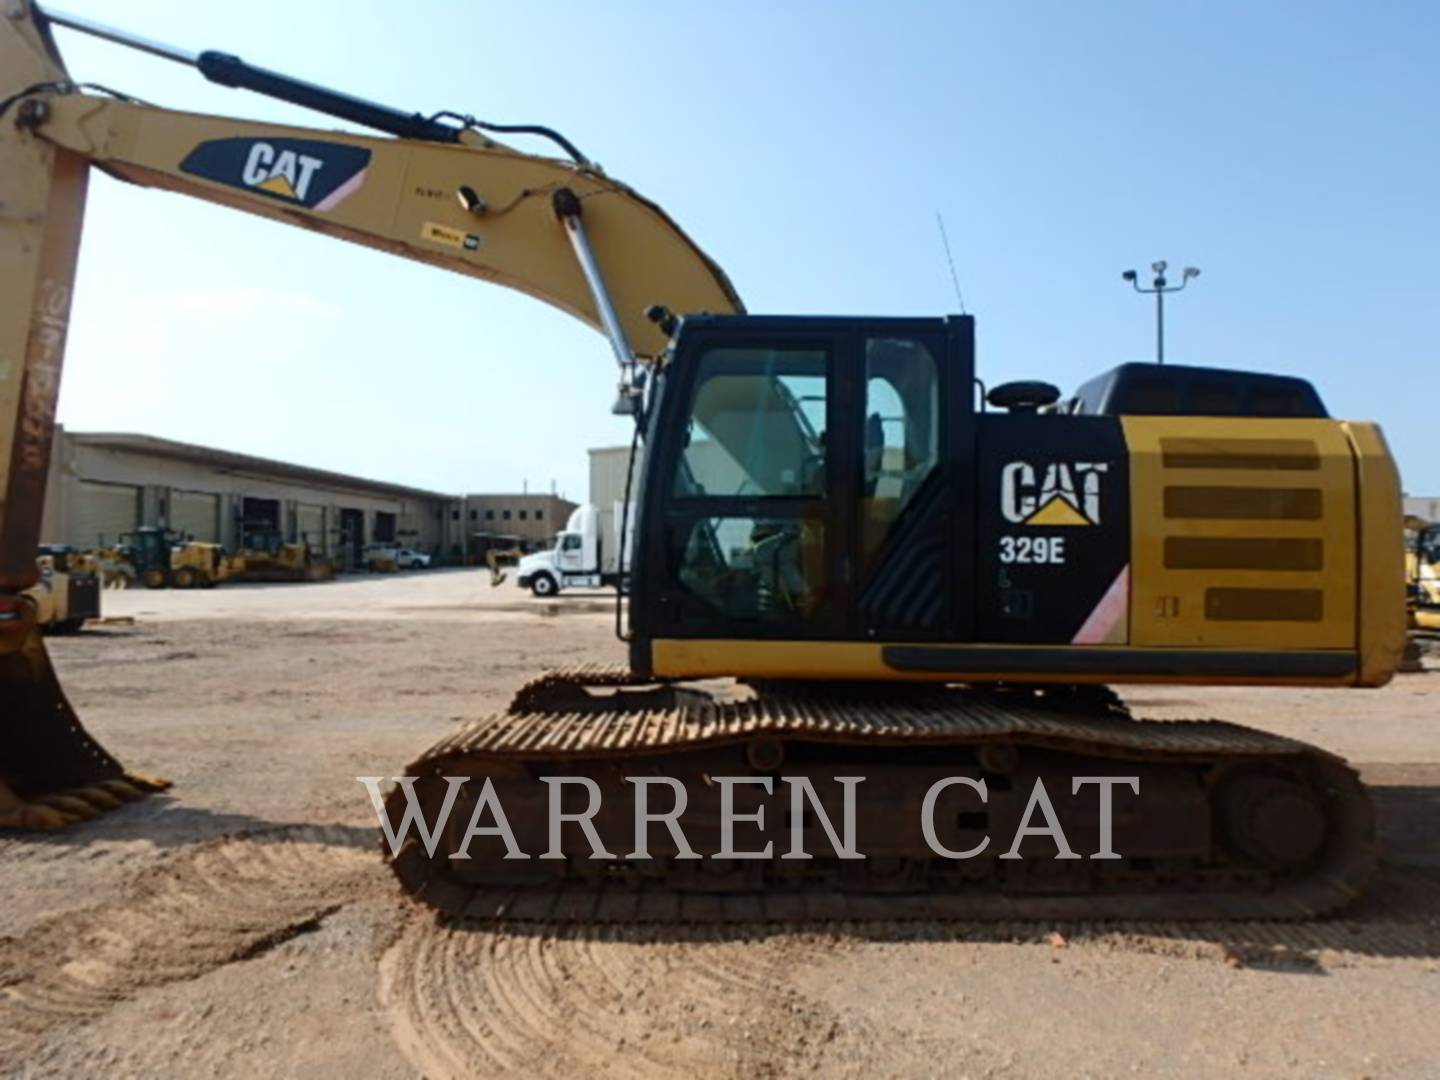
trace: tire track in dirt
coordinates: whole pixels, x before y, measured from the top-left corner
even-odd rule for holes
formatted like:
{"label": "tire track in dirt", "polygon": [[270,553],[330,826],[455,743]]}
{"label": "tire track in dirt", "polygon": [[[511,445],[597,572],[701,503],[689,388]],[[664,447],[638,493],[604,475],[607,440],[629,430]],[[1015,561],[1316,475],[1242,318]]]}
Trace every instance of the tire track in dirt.
{"label": "tire track in dirt", "polygon": [[796,934],[748,936],[732,927],[721,929],[533,927],[507,930],[417,917],[382,960],[380,991],[398,1045],[416,1067],[431,1078],[483,1075],[569,1076],[575,1074],[647,1077],[691,1071],[765,1076],[779,1061],[794,1069],[813,1059],[813,1050],[836,1027],[829,1008],[786,986],[788,973],[827,954],[828,939]]}
{"label": "tire track in dirt", "polygon": [[383,869],[359,831],[342,827],[295,827],[219,839],[186,851],[138,876],[113,903],[52,917],[18,938],[0,939],[0,1059],[20,1059],[56,1026],[87,1022],[147,987],[193,978],[228,963],[253,957],[317,926],[327,916],[383,879]]}
{"label": "tire track in dirt", "polygon": [[36,844],[27,840],[20,840],[0,838],[0,861],[7,863],[25,861],[35,864],[44,864],[71,858],[73,853],[67,848],[61,845]]}
{"label": "tire track in dirt", "polygon": [[1340,914],[1320,919],[1288,921],[1190,921],[1132,920],[1126,921],[833,923],[824,928],[834,935],[837,948],[863,947],[868,942],[944,942],[1089,948],[1107,952],[1161,955],[1250,966],[1287,965],[1310,967],[1352,965],[1369,961],[1440,960],[1440,869],[1386,864],[1367,894]]}
{"label": "tire track in dirt", "polygon": [[778,1061],[797,1071],[826,1062],[827,1045],[840,1032],[851,1053],[864,1057],[881,1037],[794,986],[798,974],[827,966],[874,943],[1028,944],[1045,948],[1067,947],[1099,954],[1155,954],[1242,966],[1313,969],[1379,960],[1440,958],[1440,872],[1424,868],[1387,866],[1373,892],[1343,917],[1311,922],[849,923],[764,928],[647,926],[504,926],[439,920],[418,912],[381,960],[379,992],[398,1045],[418,1070],[430,1077],[489,1075],[565,1076],[579,1074],[644,1077],[688,1071],[761,1076]]}
{"label": "tire track in dirt", "polygon": [[1210,922],[1194,923],[1175,922],[1093,923],[1060,929],[1113,948],[1262,966],[1267,964],[1312,966],[1361,963],[1367,959],[1440,959],[1440,870],[1433,868],[1385,864],[1365,895],[1337,915],[1303,921]]}

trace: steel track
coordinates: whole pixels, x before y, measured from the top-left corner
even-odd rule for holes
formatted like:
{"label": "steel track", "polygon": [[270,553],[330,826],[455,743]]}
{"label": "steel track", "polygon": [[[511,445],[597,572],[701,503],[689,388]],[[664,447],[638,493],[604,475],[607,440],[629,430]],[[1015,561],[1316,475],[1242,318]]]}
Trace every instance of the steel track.
{"label": "steel track", "polygon": [[[547,674],[521,688],[510,711],[471,723],[442,740],[408,767],[429,820],[437,812],[446,776],[497,776],[497,791],[520,792],[547,771],[592,772],[618,796],[622,773],[688,770],[703,784],[710,761],[739,761],[758,745],[803,751],[812,758],[841,755],[860,773],[868,761],[904,780],[919,748],[926,763],[953,761],[961,773],[990,747],[1032,762],[1051,790],[1072,776],[1146,769],[1150,785],[1189,793],[1186,805],[1150,802],[1143,810],[1164,829],[1196,834],[1195,816],[1213,818],[1203,850],[1191,846],[1170,856],[1063,864],[1063,874],[989,858],[959,865],[923,849],[903,858],[852,862],[816,857],[799,871],[775,861],[738,867],[731,876],[695,874],[695,866],[661,856],[638,870],[572,857],[538,867],[495,860],[452,861],[442,844],[431,857],[413,838],[389,862],[405,889],[450,915],[484,919],[686,922],[812,921],[816,919],[1293,919],[1323,915],[1358,896],[1377,866],[1373,809],[1356,773],[1339,758],[1296,740],[1219,721],[1135,721],[1109,692],[874,687],[765,689],[750,700],[719,701],[637,683],[624,669],[592,666]],[[1323,836],[1299,862],[1286,857],[1287,830],[1302,830],[1323,818]],[[405,805],[398,789],[386,805],[394,824]],[[1262,787],[1262,797],[1234,795],[1237,775],[1241,791]],[[1314,809],[1287,816],[1296,800]],[[469,819],[464,796],[454,814]],[[539,828],[521,816],[516,828]]]}

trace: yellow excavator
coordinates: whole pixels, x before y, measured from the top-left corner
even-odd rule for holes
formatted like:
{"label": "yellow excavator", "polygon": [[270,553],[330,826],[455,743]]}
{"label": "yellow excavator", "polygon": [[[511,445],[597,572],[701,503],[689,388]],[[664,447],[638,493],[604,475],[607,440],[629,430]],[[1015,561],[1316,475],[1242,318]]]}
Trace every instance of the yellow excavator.
{"label": "yellow excavator", "polygon": [[[645,449],[635,502],[625,664],[537,674],[503,713],[469,722],[415,760],[383,803],[390,864],[405,889],[443,911],[475,917],[681,920],[948,917],[1295,918],[1333,910],[1362,891],[1377,861],[1371,800],[1352,768],[1318,747],[1224,722],[1135,720],[1110,684],[1376,687],[1391,679],[1406,636],[1398,473],[1376,424],[1334,419],[1306,380],[1230,369],[1122,364],[1066,398],[1045,382],[1005,383],[977,400],[973,319],[749,316],[725,275],[663,212],[547,127],[485,123],[459,112],[407,113],[254,66],[223,52],[194,53],[14,0],[0,0],[0,286],[7,298],[0,344],[0,820],[19,825],[61,824],[144,788],[86,734],[57,686],[28,602],[87,176],[91,170],[195,197],[527,292],[604,332],[620,369],[616,411],[633,416]],[[209,80],[298,104],[377,134],[315,130],[173,111],[71,80],[50,36],[57,23],[194,67]],[[493,139],[510,132],[548,139],[562,157],[524,154]]]}

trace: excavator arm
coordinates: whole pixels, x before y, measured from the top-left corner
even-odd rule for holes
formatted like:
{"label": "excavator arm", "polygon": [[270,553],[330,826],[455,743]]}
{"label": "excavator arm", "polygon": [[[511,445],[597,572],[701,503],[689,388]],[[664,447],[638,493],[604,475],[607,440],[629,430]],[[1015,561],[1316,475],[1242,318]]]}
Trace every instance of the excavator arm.
{"label": "excavator arm", "polygon": [[[247,64],[223,52],[193,54],[71,17],[44,13],[27,0],[0,0],[0,289],[6,300],[0,319],[0,824],[61,824],[139,793],[152,783],[129,775],[86,733],[63,696],[35,626],[33,605],[21,592],[33,583],[64,347],[90,165],[131,183],[171,190],[519,290],[563,310],[606,334],[621,372],[618,411],[633,411],[646,364],[657,360],[667,343],[666,331],[644,313],[655,304],[677,313],[743,311],[741,302],[722,271],[654,204],[608,176],[561,136],[544,128],[509,128],[550,137],[569,160],[522,153],[490,138],[485,125],[456,114],[410,115]],[[213,81],[254,90],[384,132],[369,136],[174,111],[77,86],[65,68],[50,31],[55,22],[195,67]]]}

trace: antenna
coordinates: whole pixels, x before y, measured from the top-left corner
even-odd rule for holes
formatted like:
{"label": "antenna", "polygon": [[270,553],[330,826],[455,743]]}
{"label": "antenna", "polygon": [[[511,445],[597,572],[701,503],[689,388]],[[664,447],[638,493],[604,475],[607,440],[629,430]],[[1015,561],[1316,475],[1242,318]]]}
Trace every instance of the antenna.
{"label": "antenna", "polygon": [[937,210],[936,217],[953,285],[959,306],[959,314],[966,314],[965,305],[949,242],[947,233],[942,215]]}

